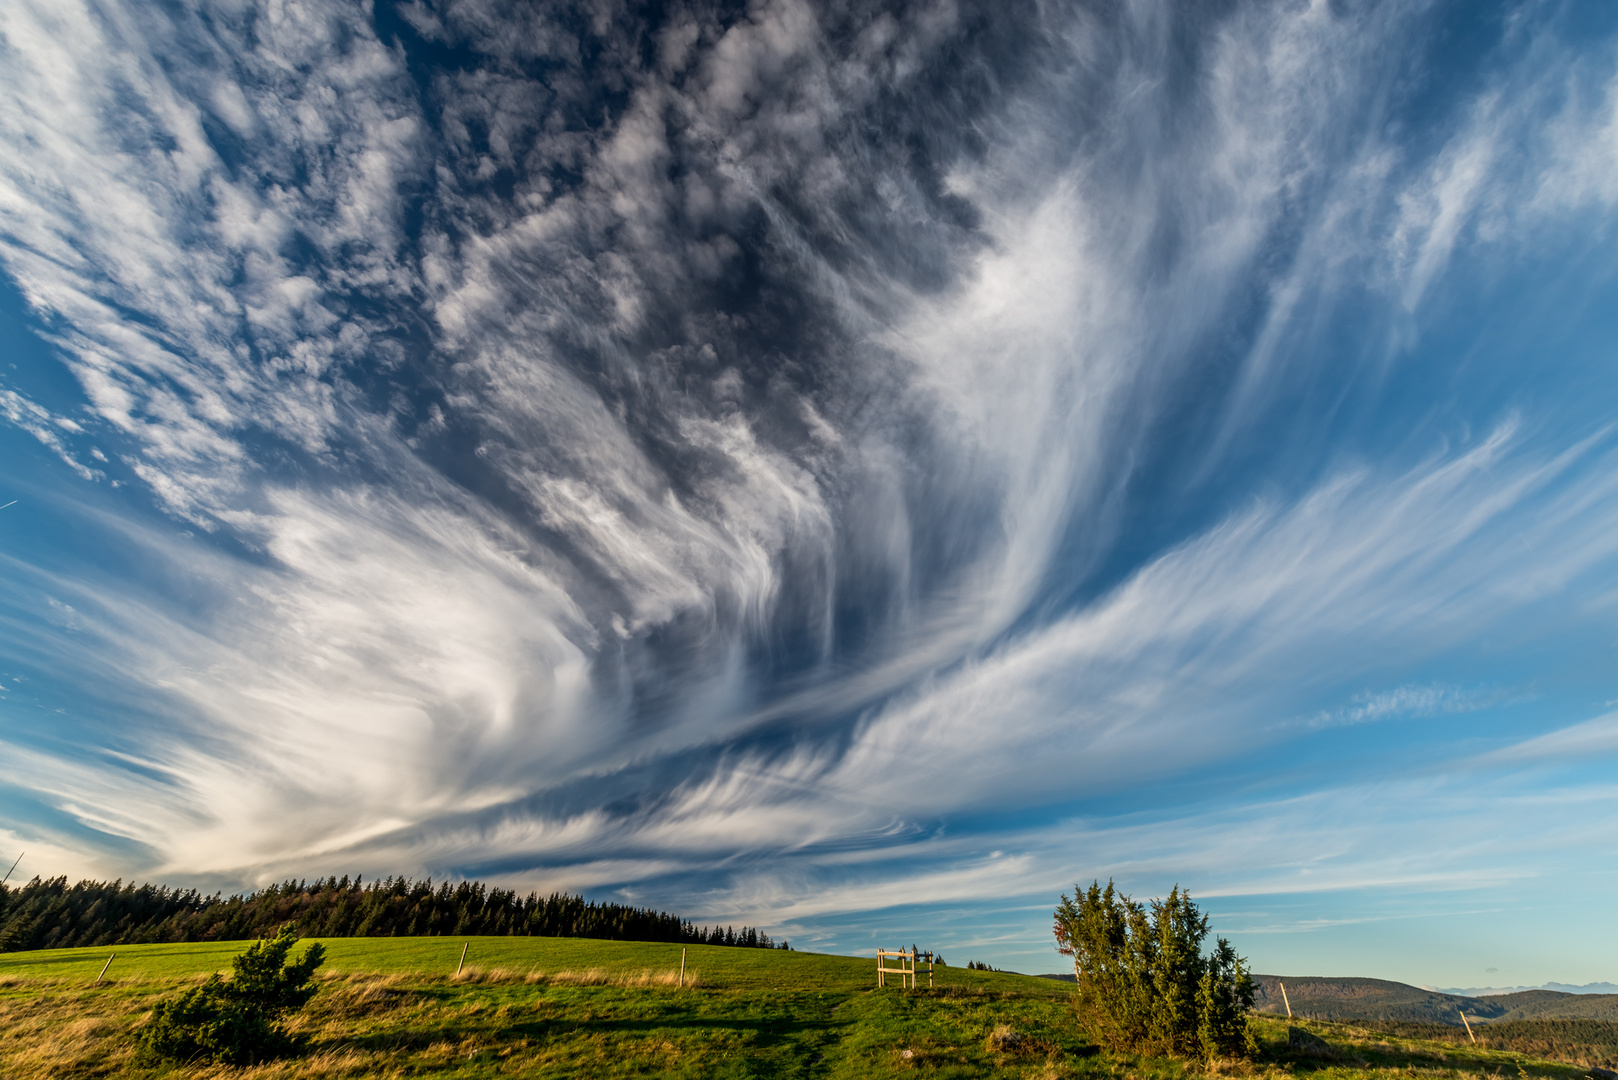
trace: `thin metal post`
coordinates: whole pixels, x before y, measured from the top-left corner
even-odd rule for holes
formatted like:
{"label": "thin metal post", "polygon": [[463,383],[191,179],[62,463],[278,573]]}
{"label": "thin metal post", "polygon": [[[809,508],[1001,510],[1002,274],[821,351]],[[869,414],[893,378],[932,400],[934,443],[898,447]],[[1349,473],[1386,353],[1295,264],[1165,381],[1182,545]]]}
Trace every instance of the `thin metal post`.
{"label": "thin metal post", "polygon": [[109,957],[97,978],[96,982],[99,984],[106,973],[117,953],[113,952]]}
{"label": "thin metal post", "polygon": [[469,941],[463,944],[463,948],[457,968],[456,975],[460,975],[463,967],[469,945]]}
{"label": "thin metal post", "polygon": [[19,863],[25,852],[21,852],[8,871],[4,878],[0,880],[0,886],[3,886],[8,880],[15,868]]}
{"label": "thin metal post", "polygon": [[1466,1018],[1463,1010],[1458,1010],[1462,1019],[1470,1039],[1473,1044],[1475,1044],[1476,1040],[1469,1023]]}

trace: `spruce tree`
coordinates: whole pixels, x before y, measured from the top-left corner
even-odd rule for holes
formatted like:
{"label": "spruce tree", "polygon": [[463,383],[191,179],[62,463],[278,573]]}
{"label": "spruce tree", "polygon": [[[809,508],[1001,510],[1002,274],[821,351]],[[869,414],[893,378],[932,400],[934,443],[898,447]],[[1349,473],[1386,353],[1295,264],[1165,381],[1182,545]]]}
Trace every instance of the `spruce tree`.
{"label": "spruce tree", "polygon": [[160,1057],[187,1062],[203,1060],[236,1065],[252,1064],[293,1053],[298,1044],[283,1027],[284,1016],[303,1007],[318,989],[308,983],[325,958],[322,945],[312,942],[296,962],[286,958],[298,938],[291,924],[282,927],[274,939],[261,939],[233,960],[233,976],[226,982],[216,974],[203,984],[155,1006],[151,1020],[138,1036],[148,1049]]}
{"label": "spruce tree", "polygon": [[1063,895],[1055,912],[1054,931],[1060,953],[1074,957],[1079,1007],[1098,1038],[1117,1050],[1215,1058],[1250,1056],[1256,1047],[1245,1020],[1255,992],[1243,960],[1222,937],[1207,956],[1201,950],[1209,931],[1209,920],[1177,885],[1167,898],[1142,905],[1124,895],[1110,881],[1104,891],[1096,881],[1087,891],[1075,890],[1074,898]]}

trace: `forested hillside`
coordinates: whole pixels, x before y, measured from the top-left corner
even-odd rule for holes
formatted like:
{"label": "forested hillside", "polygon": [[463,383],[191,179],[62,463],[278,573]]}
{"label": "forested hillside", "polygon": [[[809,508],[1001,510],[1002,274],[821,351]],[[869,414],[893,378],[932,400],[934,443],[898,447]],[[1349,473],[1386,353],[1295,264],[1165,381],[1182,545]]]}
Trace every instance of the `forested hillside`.
{"label": "forested hillside", "polygon": [[146,884],[37,878],[19,888],[0,887],[0,952],[79,946],[252,939],[291,921],[307,937],[528,935],[722,945],[762,948],[776,947],[768,935],[751,928],[701,927],[672,914],[612,903],[586,902],[582,897],[557,893],[545,897],[485,886],[482,882],[439,883],[392,877],[367,884],[336,876],[315,882],[291,881],[246,894],[227,896]]}
{"label": "forested hillside", "polygon": [[1325,1020],[1370,1020],[1461,1025],[1460,1010],[1465,1007],[1471,1019],[1500,1017],[1506,1010],[1492,999],[1470,999],[1386,980],[1363,978],[1281,977],[1255,974],[1255,1006],[1264,1012],[1283,1013],[1287,1010],[1280,987],[1283,983],[1294,1015]]}
{"label": "forested hillside", "polygon": [[1506,1022],[1546,1019],[1568,1020],[1582,1019],[1612,1022],[1618,1021],[1618,994],[1574,994],[1545,990],[1534,990],[1499,996],[1498,998],[1508,1009],[1501,1019]]}
{"label": "forested hillside", "polygon": [[[1543,990],[1477,997],[1458,996],[1386,980],[1357,978],[1283,977],[1255,974],[1255,1007],[1264,1012],[1284,1014],[1288,1000],[1295,1016],[1334,1021],[1369,1021],[1462,1026],[1461,1011],[1472,1024],[1547,1019],[1618,1021],[1618,995],[1574,994]],[[1280,985],[1286,985],[1285,1001]]]}

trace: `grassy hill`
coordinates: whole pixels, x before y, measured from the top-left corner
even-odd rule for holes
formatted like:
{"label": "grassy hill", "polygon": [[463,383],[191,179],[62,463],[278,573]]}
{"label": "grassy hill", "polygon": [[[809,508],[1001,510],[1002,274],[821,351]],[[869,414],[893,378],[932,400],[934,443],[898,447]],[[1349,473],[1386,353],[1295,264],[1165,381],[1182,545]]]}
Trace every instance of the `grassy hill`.
{"label": "grassy hill", "polygon": [[[323,973],[386,975],[453,975],[465,944],[467,966],[481,971],[500,970],[512,976],[591,971],[615,977],[649,971],[678,971],[683,946],[676,944],[603,941],[598,939],[504,936],[496,937],[399,937],[319,939],[327,952]],[[117,954],[107,977],[127,981],[229,972],[231,959],[243,951],[248,942],[217,942],[43,950],[0,954],[0,977],[94,978],[111,953]],[[724,981],[732,989],[752,989],[776,985],[782,972],[790,971],[798,983],[820,987],[841,986],[867,977],[875,962],[856,958],[699,945],[688,948],[688,971]],[[970,974],[949,969],[952,976]]]}
{"label": "grassy hill", "polygon": [[[1171,1060],[1112,1056],[1091,1046],[1076,1019],[1069,984],[1010,974],[941,968],[933,990],[876,989],[871,959],[698,945],[688,949],[688,986],[677,986],[680,946],[576,939],[508,938],[352,938],[331,940],[319,994],[295,1022],[311,1042],[305,1057],[255,1069],[184,1069],[142,1062],[130,1037],[155,1001],[227,965],[243,943],[121,947],[104,983],[94,981],[111,950],[58,950],[0,955],[0,1076],[7,1078],[278,1078],[445,1077],[463,1080],[497,1076],[755,1078],[995,1077],[1178,1080],[1207,1070]],[[1332,1080],[1484,1079],[1506,1073],[1534,1080],[1577,1080],[1583,1070],[1507,1046],[1471,1047],[1406,1033],[1309,1022],[1332,1047],[1329,1060],[1289,1046],[1285,1021],[1258,1018],[1263,1051],[1258,1062],[1223,1069],[1264,1078],[1325,1070]],[[1568,1061],[1600,1056],[1599,1047],[1545,1044]],[[469,943],[466,971],[454,976],[463,941]]]}
{"label": "grassy hill", "polygon": [[1464,997],[1383,980],[1360,978],[1332,978],[1255,975],[1255,1006],[1262,1012],[1285,1015],[1286,1010],[1280,986],[1283,982],[1294,1015],[1322,1020],[1441,1024],[1462,1028],[1461,1010],[1470,1022],[1490,1024],[1510,1021],[1583,1019],[1618,1022],[1618,995],[1576,994],[1539,990],[1483,997]]}

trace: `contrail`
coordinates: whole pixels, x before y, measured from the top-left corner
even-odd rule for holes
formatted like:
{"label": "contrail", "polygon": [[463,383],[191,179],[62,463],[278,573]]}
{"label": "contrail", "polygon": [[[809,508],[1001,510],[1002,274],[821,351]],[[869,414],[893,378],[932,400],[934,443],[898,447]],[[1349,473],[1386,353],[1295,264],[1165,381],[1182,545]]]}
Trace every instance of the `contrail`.
{"label": "contrail", "polygon": [[12,500],[12,501],[0,506],[0,511],[10,506],[15,504],[18,500]]}

